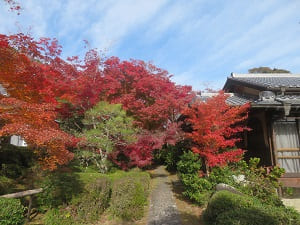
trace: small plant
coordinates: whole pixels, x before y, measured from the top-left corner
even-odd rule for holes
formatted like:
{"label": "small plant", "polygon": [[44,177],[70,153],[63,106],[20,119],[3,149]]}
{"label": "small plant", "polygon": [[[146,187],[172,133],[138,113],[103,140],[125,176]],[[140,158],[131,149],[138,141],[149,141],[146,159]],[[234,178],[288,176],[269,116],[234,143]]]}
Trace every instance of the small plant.
{"label": "small plant", "polygon": [[80,225],[74,221],[69,211],[63,209],[59,209],[55,208],[53,209],[48,210],[44,217],[43,222],[44,220],[45,225]]}
{"label": "small plant", "polygon": [[0,198],[0,225],[19,225],[24,224],[25,220],[24,214],[25,208],[21,203],[19,199],[14,199]]}

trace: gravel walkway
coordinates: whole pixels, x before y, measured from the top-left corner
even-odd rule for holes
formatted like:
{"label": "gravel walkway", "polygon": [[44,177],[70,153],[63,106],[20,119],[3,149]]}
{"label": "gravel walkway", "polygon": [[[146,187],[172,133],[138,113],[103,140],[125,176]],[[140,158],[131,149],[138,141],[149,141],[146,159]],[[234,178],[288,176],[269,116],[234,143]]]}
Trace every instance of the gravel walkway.
{"label": "gravel walkway", "polygon": [[163,166],[159,166],[154,172],[153,178],[156,179],[156,185],[154,189],[151,194],[150,201],[150,207],[149,212],[148,225],[181,225],[179,214],[177,210],[174,197],[172,191],[171,182],[168,177],[168,173]]}

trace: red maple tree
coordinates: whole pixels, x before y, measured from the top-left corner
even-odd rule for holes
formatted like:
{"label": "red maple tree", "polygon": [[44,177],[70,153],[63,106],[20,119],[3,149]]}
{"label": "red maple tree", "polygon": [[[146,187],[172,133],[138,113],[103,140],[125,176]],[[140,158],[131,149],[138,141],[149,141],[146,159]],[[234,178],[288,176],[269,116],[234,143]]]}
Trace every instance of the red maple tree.
{"label": "red maple tree", "polygon": [[204,158],[207,169],[216,166],[223,166],[230,162],[234,162],[240,160],[243,154],[243,150],[235,147],[237,142],[240,141],[238,134],[248,129],[242,122],[246,120],[248,115],[249,103],[242,106],[231,106],[226,103],[227,95],[221,92],[219,94],[204,101],[197,101],[189,107],[185,109],[184,113],[187,117],[186,119],[187,123],[191,125],[192,131],[187,133],[186,136],[194,142],[192,149],[193,152]]}
{"label": "red maple tree", "polygon": [[[111,57],[107,59],[101,58],[96,50],[89,50],[81,62],[78,57],[72,57],[65,61],[60,57],[61,47],[55,39],[43,38],[36,41],[32,37],[22,34],[14,35],[0,35],[0,83],[7,91],[10,98],[30,104],[48,104],[54,109],[60,122],[67,121],[75,122],[72,118],[83,116],[84,112],[94,106],[98,101],[106,101],[110,103],[120,103],[127,113],[135,119],[137,125],[146,132],[151,131],[152,139],[157,140],[157,135],[161,140],[157,143],[175,142],[178,137],[178,128],[176,121],[182,110],[193,98],[192,87],[176,85],[170,80],[171,75],[166,71],[156,67],[150,63],[137,60],[121,61],[116,57]],[[133,163],[141,166],[151,162],[152,157],[150,153],[157,145],[149,144],[143,149],[139,147],[140,143],[146,144],[142,134],[136,145],[127,148],[126,154]],[[21,122],[22,112],[18,115]],[[6,120],[7,124],[14,122]],[[76,124],[80,131],[80,124]],[[146,155],[144,149],[148,149]]]}
{"label": "red maple tree", "polygon": [[[60,74],[53,72],[50,68],[51,57],[55,56],[59,53],[56,41],[50,43],[48,39],[43,39],[38,42],[23,34],[8,36],[0,34],[0,84],[6,89],[7,95],[0,95],[0,118],[4,125],[0,128],[0,136],[5,136],[18,135],[24,138],[30,148],[39,156],[41,164],[45,168],[53,170],[59,165],[66,164],[74,155],[68,151],[68,147],[74,147],[77,140],[61,130],[55,121],[57,117],[56,106],[55,92],[50,90],[55,88],[50,85],[51,81],[60,78]],[[47,44],[47,48],[42,47]]]}
{"label": "red maple tree", "polygon": [[68,147],[73,147],[77,144],[77,139],[60,130],[58,124],[55,122],[56,114],[54,107],[49,104],[43,104],[29,103],[13,98],[2,98],[0,101],[0,118],[4,123],[0,130],[0,136],[5,136],[18,135],[25,139],[28,145],[39,157],[42,167],[48,169],[53,170],[59,165],[65,164],[73,158],[73,153],[68,151]]}

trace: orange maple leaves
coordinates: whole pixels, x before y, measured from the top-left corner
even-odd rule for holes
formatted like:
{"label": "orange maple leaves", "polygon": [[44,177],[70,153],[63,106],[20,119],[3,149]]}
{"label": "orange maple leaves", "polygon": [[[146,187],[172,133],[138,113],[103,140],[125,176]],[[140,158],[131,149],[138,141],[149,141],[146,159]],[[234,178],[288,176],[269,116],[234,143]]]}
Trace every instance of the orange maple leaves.
{"label": "orange maple leaves", "polygon": [[241,132],[248,129],[242,122],[247,119],[248,115],[249,103],[242,106],[231,106],[226,103],[227,95],[221,92],[217,95],[210,98],[205,102],[201,101],[195,103],[190,107],[186,109],[184,113],[187,117],[187,121],[192,127],[192,132],[186,134],[188,138],[192,139],[195,145],[192,149],[194,153],[196,153],[205,158],[206,164],[210,167],[226,165],[228,162],[232,162],[240,160],[244,150],[235,147],[236,143],[241,139],[237,135]]}

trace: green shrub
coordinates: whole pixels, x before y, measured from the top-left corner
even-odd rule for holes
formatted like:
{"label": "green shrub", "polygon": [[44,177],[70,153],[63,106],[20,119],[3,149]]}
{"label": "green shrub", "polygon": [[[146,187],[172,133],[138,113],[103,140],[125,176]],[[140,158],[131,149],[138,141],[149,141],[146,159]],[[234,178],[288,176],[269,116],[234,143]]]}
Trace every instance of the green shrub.
{"label": "green shrub", "polygon": [[71,203],[63,207],[48,210],[44,218],[45,225],[58,225],[85,224],[89,224],[94,221],[100,218],[101,215],[104,211],[108,207],[111,193],[111,180],[105,177],[101,177],[86,186],[86,191],[73,198]]}
{"label": "green shrub", "polygon": [[37,199],[40,206],[47,209],[51,208],[55,208],[63,204],[67,203],[71,200],[73,196],[77,195],[82,192],[83,186],[80,180],[78,175],[76,173],[55,171],[57,172],[53,172],[44,178],[39,185],[39,186],[43,188],[43,192],[37,195]]}
{"label": "green shrub", "polygon": [[[144,207],[147,201],[148,192],[149,186],[149,176],[144,176],[136,177],[137,179],[133,176],[127,176],[114,180],[111,197],[110,210],[114,216],[116,216],[126,220],[135,220],[139,219],[143,216],[144,212]],[[148,182],[143,182],[146,181]]]}
{"label": "green shrub", "polygon": [[201,159],[200,161],[199,156],[190,151],[187,151],[189,152],[185,152],[180,158],[180,160],[177,164],[177,169],[179,174],[198,174],[198,172],[201,168],[202,164]]}
{"label": "green shrub", "polygon": [[24,224],[25,220],[24,213],[25,209],[21,203],[19,199],[14,199],[0,198],[0,225],[19,225]]}
{"label": "green shrub", "polygon": [[177,163],[177,168],[179,175],[179,177],[184,187],[183,195],[200,205],[204,205],[208,200],[210,195],[211,195],[211,191],[213,187],[210,181],[206,179],[199,176],[199,172],[201,168],[202,164],[201,161],[197,155],[190,151],[185,153],[181,156],[181,160]]}
{"label": "green shrub", "polygon": [[233,186],[237,186],[238,185],[234,180],[233,176],[235,175],[239,175],[239,173],[229,166],[224,166],[226,167],[213,167],[211,171],[208,178],[207,178],[211,183],[214,186],[218,184],[223,183]]}
{"label": "green shrub", "polygon": [[281,207],[276,207],[264,204],[263,204],[258,200],[254,198],[247,196],[242,196],[231,193],[227,191],[220,191],[215,194],[211,199],[206,209],[203,214],[203,219],[206,225],[262,225],[260,224],[268,225],[300,225],[300,218],[299,214],[292,210]]}
{"label": "green shrub", "polygon": [[75,215],[73,215],[77,221],[93,221],[97,220],[104,211],[104,210],[108,208],[111,194],[111,180],[105,177],[99,178],[94,182],[90,184],[86,187],[86,191],[77,197],[72,200],[71,208]]}
{"label": "green shrub", "polygon": [[176,171],[177,169],[177,163],[181,160],[181,156],[186,152],[189,151],[190,145],[189,141],[179,141],[181,142],[177,142],[175,146],[173,145],[166,145],[164,149],[162,150],[163,152],[164,164],[166,165],[166,169],[169,171]]}

